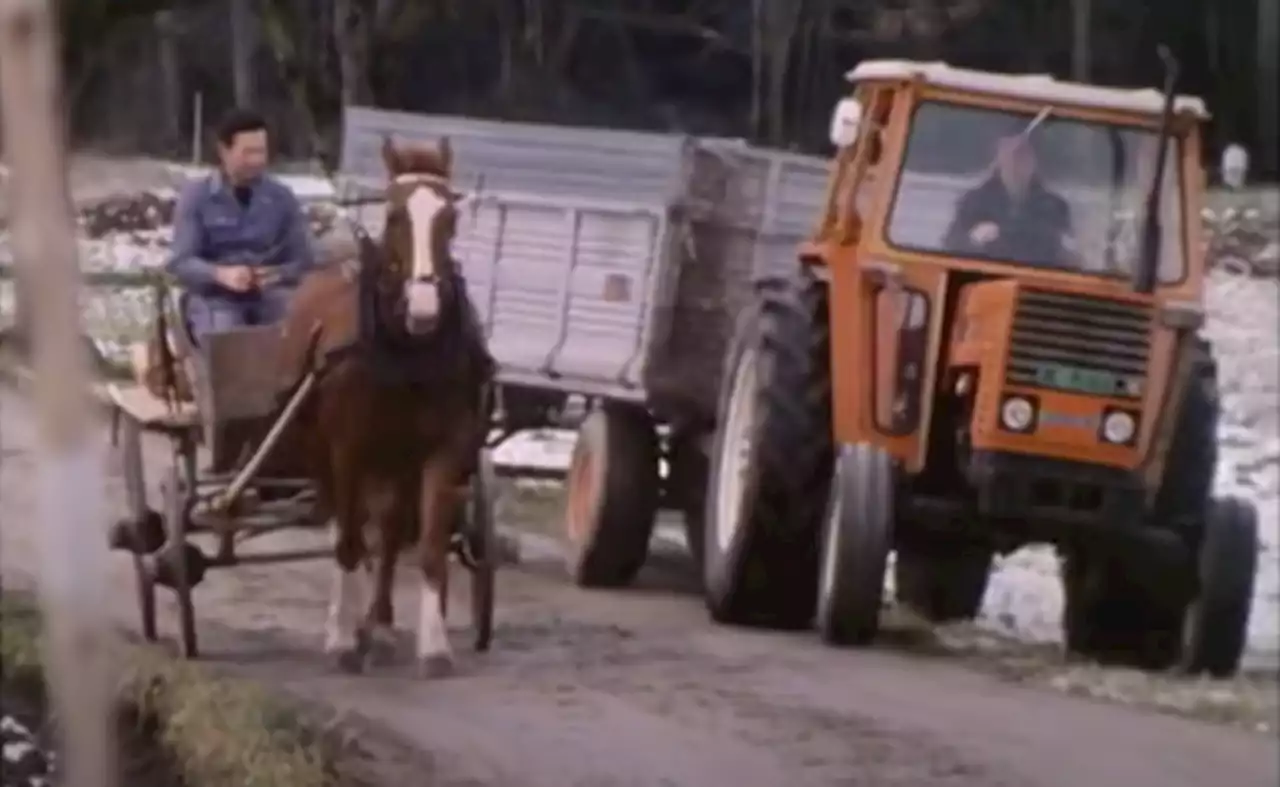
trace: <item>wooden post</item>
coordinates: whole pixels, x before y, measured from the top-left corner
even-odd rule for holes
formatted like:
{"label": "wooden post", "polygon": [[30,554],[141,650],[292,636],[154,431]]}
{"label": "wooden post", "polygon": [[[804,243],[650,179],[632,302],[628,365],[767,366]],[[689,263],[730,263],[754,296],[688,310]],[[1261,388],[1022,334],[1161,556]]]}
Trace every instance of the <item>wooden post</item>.
{"label": "wooden post", "polygon": [[66,760],[61,783],[71,787],[108,787],[114,783],[114,749],[109,714],[111,689],[107,669],[107,616],[100,606],[107,589],[107,542],[103,528],[103,459],[95,448],[90,400],[87,352],[80,337],[80,279],[67,171],[58,35],[51,0],[0,0],[0,118],[11,182],[12,229],[16,262],[25,272],[34,358],[34,383],[40,445],[36,494],[42,552],[40,591],[46,614],[44,647],[56,717],[60,722]]}

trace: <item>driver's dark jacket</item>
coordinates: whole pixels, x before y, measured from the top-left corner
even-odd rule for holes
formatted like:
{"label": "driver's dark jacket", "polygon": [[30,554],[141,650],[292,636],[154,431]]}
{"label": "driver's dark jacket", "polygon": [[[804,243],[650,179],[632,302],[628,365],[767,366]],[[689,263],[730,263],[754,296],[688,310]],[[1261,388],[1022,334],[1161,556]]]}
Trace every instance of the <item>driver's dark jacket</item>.
{"label": "driver's dark jacket", "polygon": [[[1063,238],[1071,229],[1070,207],[1063,198],[1049,191],[1037,180],[1031,183],[1020,201],[1012,198],[999,176],[993,176],[961,197],[944,241],[945,248],[954,252],[979,254],[1013,261],[1045,265],[1063,264]],[[975,227],[986,222],[995,223],[999,229],[998,238],[987,244],[976,244],[969,237]]]}

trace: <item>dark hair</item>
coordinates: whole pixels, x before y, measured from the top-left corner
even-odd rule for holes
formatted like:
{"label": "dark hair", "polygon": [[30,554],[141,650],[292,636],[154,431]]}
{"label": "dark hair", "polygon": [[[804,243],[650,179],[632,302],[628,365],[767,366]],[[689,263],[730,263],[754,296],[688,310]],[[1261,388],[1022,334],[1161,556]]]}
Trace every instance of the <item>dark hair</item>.
{"label": "dark hair", "polygon": [[238,134],[266,130],[267,126],[265,118],[259,113],[252,110],[241,108],[235,108],[226,114],[217,125],[215,133],[217,141],[224,147],[232,146]]}

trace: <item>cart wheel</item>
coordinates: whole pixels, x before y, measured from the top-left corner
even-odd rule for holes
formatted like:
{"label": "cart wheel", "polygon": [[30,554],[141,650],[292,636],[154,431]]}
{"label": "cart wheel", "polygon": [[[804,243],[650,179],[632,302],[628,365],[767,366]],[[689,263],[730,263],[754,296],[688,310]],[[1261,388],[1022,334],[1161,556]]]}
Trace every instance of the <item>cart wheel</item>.
{"label": "cart wheel", "polygon": [[884,450],[867,444],[843,446],[837,458],[824,525],[818,594],[817,626],[822,639],[831,645],[867,645],[878,632],[888,558],[893,542],[894,506],[894,476],[892,459]]}
{"label": "cart wheel", "polygon": [[182,470],[179,463],[175,462],[168,472],[163,488],[165,503],[164,512],[169,535],[167,546],[161,552],[160,559],[168,560],[173,579],[172,588],[178,597],[181,632],[181,650],[184,658],[192,659],[198,656],[191,578],[188,573],[188,542],[187,538],[188,508],[188,499],[181,482]]}
{"label": "cart wheel", "polygon": [[[141,430],[137,421],[128,415],[121,414],[121,469],[124,481],[130,525],[133,529],[132,540],[133,545],[143,545],[149,538],[144,530],[151,513],[147,506],[144,468],[141,444]],[[155,582],[144,555],[144,549],[130,549],[135,569],[142,636],[147,642],[155,642],[158,638],[156,615]]]}
{"label": "cart wheel", "polygon": [[472,619],[474,631],[474,648],[478,653],[489,650],[492,638],[495,598],[496,571],[500,557],[493,506],[492,494],[496,486],[496,475],[490,454],[487,450],[482,452],[477,472],[473,476],[468,504],[469,533],[475,563],[471,576],[472,585],[471,592]]}

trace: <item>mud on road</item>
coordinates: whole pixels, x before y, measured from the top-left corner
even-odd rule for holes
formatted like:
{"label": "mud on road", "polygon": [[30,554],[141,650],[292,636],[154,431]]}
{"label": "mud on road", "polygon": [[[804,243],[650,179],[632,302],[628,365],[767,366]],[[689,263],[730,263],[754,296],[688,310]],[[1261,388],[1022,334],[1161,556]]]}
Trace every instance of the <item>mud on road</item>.
{"label": "mud on road", "polygon": [[[1069,787],[1111,783],[1140,787],[1264,787],[1280,780],[1280,747],[1268,736],[1013,686],[950,661],[885,649],[849,653],[823,648],[811,637],[711,627],[677,557],[659,556],[637,590],[586,594],[568,586],[552,553],[529,547],[521,564],[500,574],[498,626],[491,653],[470,654],[464,612],[452,623],[460,660],[458,675],[435,682],[418,682],[407,665],[356,677],[335,674],[318,650],[331,577],[323,562],[247,567],[213,573],[196,592],[206,658],[221,667],[331,709],[428,756],[431,766],[404,762],[396,786],[474,785],[522,787],[718,787],[826,787],[830,785]],[[30,584],[36,559],[36,525],[30,512],[31,430],[28,404],[0,390],[0,566],[7,584]],[[104,600],[104,612],[131,630],[136,624],[130,560],[113,557],[114,596]],[[324,534],[296,533],[265,538],[256,550],[323,542]],[[412,573],[404,570],[398,600],[402,621],[412,621],[416,596]],[[150,467],[162,467],[165,446],[148,445]],[[85,523],[87,537],[97,537],[98,523]],[[468,609],[464,593],[453,609]]]}

